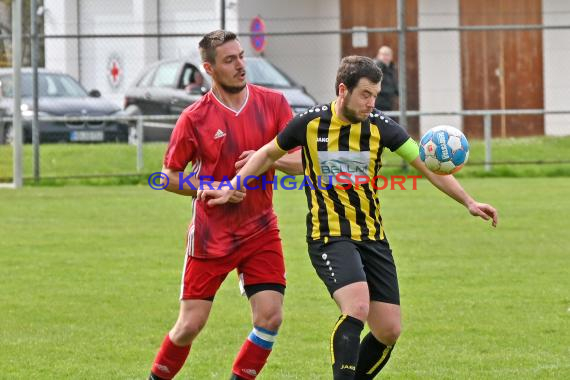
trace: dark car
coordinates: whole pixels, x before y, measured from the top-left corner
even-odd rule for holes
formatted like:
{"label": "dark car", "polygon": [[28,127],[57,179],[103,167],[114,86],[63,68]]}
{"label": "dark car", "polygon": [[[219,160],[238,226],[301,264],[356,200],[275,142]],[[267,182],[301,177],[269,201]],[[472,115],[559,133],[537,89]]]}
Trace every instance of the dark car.
{"label": "dark car", "polygon": [[[40,117],[46,116],[67,117],[96,116],[123,116],[124,113],[120,107],[113,103],[100,97],[99,91],[93,90],[89,93],[74,79],[70,75],[44,70],[38,70],[38,113]],[[124,122],[95,120],[91,121],[39,121],[40,142],[87,142],[128,141],[128,125]],[[32,73],[30,69],[22,69],[21,93],[22,99],[21,112],[23,119],[23,138],[25,143],[31,142],[32,138],[31,118],[33,114],[32,87]],[[12,69],[0,69],[0,115],[8,118],[13,115],[13,76]],[[0,122],[0,142],[9,143],[13,141],[13,129],[11,121]]]}
{"label": "dark car", "polygon": [[[145,69],[141,75],[135,80],[134,85],[125,93],[125,112],[129,115],[178,115],[189,105],[196,101],[211,88],[210,78],[205,72],[200,64],[189,59],[177,59],[160,61]],[[294,113],[300,113],[316,104],[315,99],[307,93],[305,89],[264,58],[258,57],[248,57],[246,61],[246,73],[248,82],[281,91],[289,103]],[[173,119],[160,122],[145,123],[144,139],[148,141],[168,141],[174,124]]]}

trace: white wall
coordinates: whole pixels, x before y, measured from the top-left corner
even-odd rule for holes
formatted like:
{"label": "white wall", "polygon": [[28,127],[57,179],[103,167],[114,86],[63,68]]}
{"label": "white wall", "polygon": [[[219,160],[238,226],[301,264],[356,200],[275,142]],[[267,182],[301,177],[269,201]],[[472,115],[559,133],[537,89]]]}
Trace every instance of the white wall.
{"label": "white wall", "polygon": [[[160,32],[165,34],[168,33],[195,33],[204,34],[213,30],[219,29],[221,24],[220,20],[221,6],[219,0],[213,1],[200,1],[160,0]],[[199,57],[198,50],[198,43],[201,37],[192,37],[188,38],[160,38],[160,55],[162,59],[171,58],[176,58],[192,56]],[[227,12],[225,18],[232,18]]]}
{"label": "white wall", "polygon": [[[570,110],[570,72],[567,67],[570,62],[570,30],[543,30],[543,58],[544,80],[544,106],[545,110]],[[546,25],[568,25],[570,18],[570,2],[566,0],[543,0],[542,4],[543,10],[543,23]],[[570,114],[563,115],[545,115],[545,134],[550,135],[570,135]]]}
{"label": "white wall", "polygon": [[[205,33],[220,27],[220,0],[45,0],[46,11],[45,22],[45,34],[116,34]],[[46,67],[74,75],[89,90],[96,88],[101,91],[103,95],[119,105],[123,104],[123,94],[145,67],[160,59],[175,58],[185,56],[198,56],[198,46],[199,37],[189,38],[163,38],[150,37],[146,38],[111,38],[83,39],[78,43],[76,39],[46,39]],[[226,28],[237,30],[237,8],[235,1],[229,0],[226,4]],[[121,80],[118,86],[113,86],[109,79],[110,61],[113,57],[120,62]]]}
{"label": "white wall", "polygon": [[[459,32],[419,32],[418,40],[419,82],[419,92],[420,108],[421,112],[452,111],[462,111],[462,105],[460,43]],[[418,1],[418,27],[459,27],[459,15],[458,0],[439,0],[437,1]],[[446,124],[462,129],[462,118],[458,116],[420,116],[420,133],[422,134],[430,128],[437,125]]]}
{"label": "white wall", "polygon": [[[341,52],[340,34],[330,35],[294,36],[272,36],[268,37],[266,50],[264,56],[298,82],[306,87],[308,92],[316,98],[318,102],[328,102],[335,97],[334,83]],[[251,19],[256,16],[260,16],[264,19],[267,32],[335,30],[340,28],[340,6],[338,0],[291,0],[287,1],[277,0],[240,0],[238,4],[239,24],[239,32],[249,32]],[[242,43],[248,55],[256,55],[251,46],[249,39],[243,38]]]}
{"label": "white wall", "polygon": [[[44,0],[45,11],[44,16],[44,31],[46,35],[59,34],[77,34],[78,30],[77,9],[77,0]],[[45,39],[45,64],[47,69],[56,70],[69,74],[77,78],[79,73],[78,44],[77,39]]]}

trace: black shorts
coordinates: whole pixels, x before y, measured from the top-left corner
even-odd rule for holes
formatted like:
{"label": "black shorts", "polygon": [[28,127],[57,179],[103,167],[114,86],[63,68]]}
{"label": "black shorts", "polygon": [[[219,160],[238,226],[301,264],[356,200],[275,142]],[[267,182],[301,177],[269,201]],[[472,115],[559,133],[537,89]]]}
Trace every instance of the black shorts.
{"label": "black shorts", "polygon": [[371,300],[400,305],[398,281],[396,269],[391,250],[387,242],[369,241],[362,242],[350,240],[342,240],[330,241],[326,244],[321,240],[308,242],[309,253],[312,264],[320,278],[324,283],[331,295],[337,290],[347,285],[357,282],[367,281]]}

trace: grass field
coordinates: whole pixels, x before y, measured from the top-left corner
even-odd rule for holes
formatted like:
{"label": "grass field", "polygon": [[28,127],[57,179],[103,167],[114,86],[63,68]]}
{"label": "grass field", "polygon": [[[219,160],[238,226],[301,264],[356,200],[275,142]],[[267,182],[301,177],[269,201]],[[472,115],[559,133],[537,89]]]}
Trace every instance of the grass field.
{"label": "grass field", "polygon": [[[538,176],[570,176],[570,137],[545,137],[494,139],[492,146],[492,161],[509,162],[508,164],[496,165],[490,173],[486,172],[481,164],[484,160],[484,143],[479,140],[470,141],[471,147],[469,163],[462,171],[458,173],[458,177],[500,176],[505,177]],[[40,169],[42,177],[56,177],[136,173],[136,147],[123,144],[96,144],[84,145],[62,144],[48,144],[40,146]],[[40,183],[49,185],[66,183],[85,184],[122,184],[145,183],[146,177],[142,175],[138,177],[126,177],[61,180],[45,179]],[[145,166],[143,171],[146,175],[160,170],[163,156],[166,148],[165,143],[149,143],[144,145],[143,154]],[[12,146],[0,146],[0,182],[12,176]],[[24,177],[33,177],[33,157],[32,146],[26,145],[24,149]],[[401,160],[398,156],[387,151],[383,158],[384,163],[389,166],[400,166]],[[567,163],[522,165],[511,163],[525,161],[565,161]],[[396,173],[400,169],[392,167],[386,167],[384,173],[389,174]]]}
{"label": "grass field", "polygon": [[[493,203],[502,212],[498,229],[469,216],[465,210],[433,189],[425,180],[419,182],[417,191],[383,191],[385,225],[398,264],[403,308],[404,332],[383,375],[388,379],[570,379],[570,267],[568,241],[570,198],[570,178],[467,178],[462,181],[466,189],[481,200]],[[144,379],[160,342],[176,318],[185,229],[191,211],[189,199],[140,186],[100,186],[32,187],[20,191],[0,190],[0,306],[0,379]],[[304,243],[305,200],[300,191],[277,191],[275,199],[285,248],[289,282],[286,299],[285,318],[275,349],[260,379],[330,379],[328,337],[338,312],[311,268]],[[227,379],[233,358],[250,329],[248,302],[239,295],[236,276],[230,275],[218,294],[210,321],[192,348],[191,356],[179,379]]]}

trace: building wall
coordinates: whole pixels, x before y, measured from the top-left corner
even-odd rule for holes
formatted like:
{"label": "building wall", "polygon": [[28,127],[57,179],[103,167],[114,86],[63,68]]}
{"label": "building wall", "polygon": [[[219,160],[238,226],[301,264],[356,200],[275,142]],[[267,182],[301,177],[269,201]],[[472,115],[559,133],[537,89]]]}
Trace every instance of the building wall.
{"label": "building wall", "polygon": [[[543,54],[544,86],[544,106],[545,110],[570,110],[570,75],[568,69],[568,64],[570,61],[570,30],[559,30],[553,29],[543,31]],[[546,25],[568,25],[570,18],[570,2],[566,0],[543,0],[542,4],[543,10],[543,23]],[[570,135],[570,114],[563,115],[545,115],[545,135]]]}
{"label": "building wall", "polygon": [[[220,0],[213,1],[193,0],[183,1],[173,0],[45,0],[46,15],[45,20],[45,34],[140,34],[177,33],[203,33],[220,27]],[[197,45],[200,37],[190,38],[148,37],[144,38],[133,38],[61,39],[46,39],[46,67],[68,73],[78,79],[88,90],[97,89],[105,96],[119,105],[123,104],[123,94],[145,67],[160,59],[175,58],[186,56],[198,57]],[[120,69],[120,82],[114,86],[110,78],[110,66],[113,60],[117,61]],[[235,11],[229,9],[226,14],[228,25],[237,26]]]}
{"label": "building wall", "polygon": [[[45,0],[45,34],[130,33],[203,33],[220,27],[220,1],[187,0],[183,2],[174,0]],[[160,59],[197,55],[197,43],[200,37],[184,38],[155,38],[71,39],[47,39],[45,43],[46,67],[68,73],[79,79],[88,90],[95,88],[121,105],[123,94],[145,66]],[[334,80],[341,53],[340,34],[325,34],[306,36],[269,36],[264,56],[281,68],[306,88],[320,102],[326,102],[334,97]],[[420,32],[418,37],[419,63],[419,95],[421,111],[460,111],[462,103],[460,41],[458,32]],[[341,19],[339,0],[291,0],[286,2],[275,0],[226,0],[226,29],[248,32],[251,19],[258,15],[264,18],[268,32],[281,32],[301,30],[337,30]],[[570,109],[570,78],[565,62],[570,62],[570,30],[543,30],[544,84],[544,103],[547,110]],[[459,26],[459,0],[440,0],[436,1],[418,1],[418,26]],[[542,0],[543,20],[546,25],[567,24],[570,11],[570,2],[563,0]],[[546,115],[544,132],[548,135],[570,135],[570,115]],[[461,127],[461,118],[454,116],[441,117],[423,116],[420,120],[422,132],[437,124],[449,124]],[[122,70],[120,83],[114,87],[109,80],[109,62],[112,57],[118,59]],[[247,54],[255,54],[246,36],[241,39]]]}
{"label": "building wall", "polygon": [[[460,43],[459,32],[420,32],[418,37],[419,63],[419,89],[420,111],[425,112],[442,112],[461,111],[462,105]],[[419,1],[418,20],[419,27],[459,27],[459,15],[458,0],[440,0],[438,1]],[[433,126],[445,124],[462,128],[462,118],[458,116],[420,116],[420,133],[422,134]]]}
{"label": "building wall", "polygon": [[[51,35],[58,34],[62,35],[78,33],[77,4],[77,0],[44,0],[45,13],[44,16],[44,31],[46,35]],[[78,41],[75,39],[45,39],[45,64],[47,69],[58,70],[69,74],[78,79],[79,73],[79,62]]]}
{"label": "building wall", "polygon": [[[314,96],[318,102],[328,102],[335,96],[334,85],[338,64],[340,60],[340,34],[327,34],[325,35],[297,36],[270,36],[267,40],[267,47],[264,53],[265,57],[288,74],[297,82],[305,86],[310,94]],[[238,23],[240,33],[249,31],[251,21],[253,17],[260,16],[264,19],[267,32],[338,30],[340,23],[339,0],[291,0],[287,1],[273,0],[240,0],[238,4]],[[252,48],[248,38],[243,38],[242,42],[248,55],[256,55]]]}

